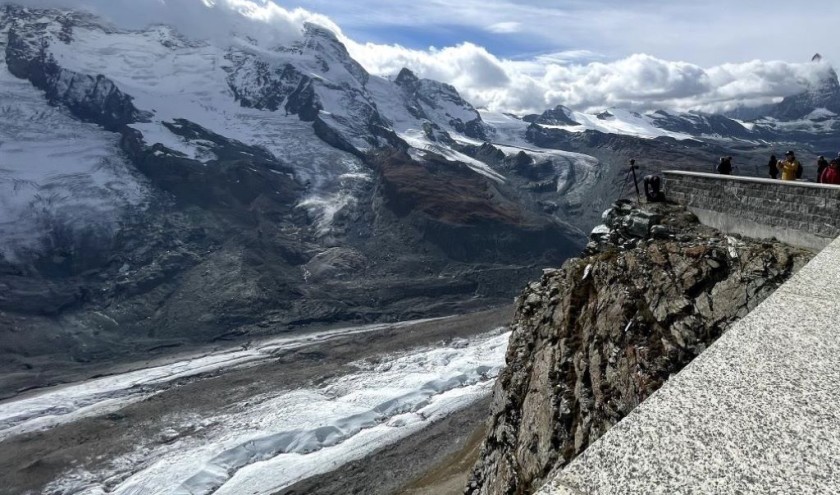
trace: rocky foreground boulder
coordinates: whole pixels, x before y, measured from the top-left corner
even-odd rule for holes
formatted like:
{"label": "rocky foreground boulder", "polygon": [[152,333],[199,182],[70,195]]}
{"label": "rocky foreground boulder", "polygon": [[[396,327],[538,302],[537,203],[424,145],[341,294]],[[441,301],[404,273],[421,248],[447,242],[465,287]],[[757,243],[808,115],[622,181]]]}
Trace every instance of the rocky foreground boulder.
{"label": "rocky foreground boulder", "polygon": [[703,226],[684,208],[673,205],[649,205],[640,210],[619,202],[604,214],[605,225],[596,228],[583,257],[569,260],[559,269],[545,270],[542,280],[530,284],[518,300],[507,358],[507,367],[497,380],[486,439],[466,490],[467,494],[533,494],[553,469],[567,464],[709,346],[737,320],[746,315],[811,258],[812,253],[776,242],[731,237]]}

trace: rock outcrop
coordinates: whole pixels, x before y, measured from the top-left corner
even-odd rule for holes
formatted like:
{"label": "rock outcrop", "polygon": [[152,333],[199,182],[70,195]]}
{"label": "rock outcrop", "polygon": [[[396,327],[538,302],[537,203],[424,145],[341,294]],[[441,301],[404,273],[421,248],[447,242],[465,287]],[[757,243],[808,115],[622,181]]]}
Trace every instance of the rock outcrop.
{"label": "rock outcrop", "polygon": [[496,384],[487,436],[466,492],[470,494],[521,494],[534,492],[545,480],[550,471],[569,462],[711,344],[736,320],[746,315],[813,255],[808,252],[775,242],[733,238],[699,225],[693,215],[676,205],[651,205],[643,212],[621,202],[604,214],[606,225],[596,229],[584,257],[568,261],[559,269],[546,270],[541,280],[530,285],[519,298],[507,359],[507,366]]}
{"label": "rock outcrop", "polygon": [[562,126],[576,126],[580,124],[571,117],[571,110],[565,106],[559,105],[554,108],[547,110],[541,114],[537,115],[535,114],[523,116],[524,121],[543,125]]}

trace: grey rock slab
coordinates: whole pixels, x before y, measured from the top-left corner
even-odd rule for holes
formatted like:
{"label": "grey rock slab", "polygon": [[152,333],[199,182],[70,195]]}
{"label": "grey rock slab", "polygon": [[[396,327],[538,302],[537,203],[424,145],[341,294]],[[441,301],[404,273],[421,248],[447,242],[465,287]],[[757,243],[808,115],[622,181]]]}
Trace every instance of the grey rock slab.
{"label": "grey rock slab", "polygon": [[[540,494],[564,494],[571,486],[585,494],[840,494],[840,327],[840,308],[821,299],[786,288],[779,290],[728,331],[718,341],[563,470],[556,472]],[[824,296],[839,300],[840,285],[826,282],[837,278],[840,267],[830,265],[836,255],[833,249],[820,254],[793,283],[825,285]]]}

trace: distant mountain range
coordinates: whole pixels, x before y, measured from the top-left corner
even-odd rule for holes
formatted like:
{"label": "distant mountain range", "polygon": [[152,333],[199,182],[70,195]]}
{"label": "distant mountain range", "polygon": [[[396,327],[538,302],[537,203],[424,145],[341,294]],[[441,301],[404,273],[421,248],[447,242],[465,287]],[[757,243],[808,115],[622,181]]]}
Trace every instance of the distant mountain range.
{"label": "distant mountain range", "polygon": [[575,112],[562,105],[538,114],[524,116],[523,120],[539,125],[577,131],[588,129],[604,132],[651,137],[669,136],[679,139],[729,139],[774,142],[799,142],[817,146],[837,146],[835,136],[840,127],[840,85],[836,72],[830,68],[825,78],[802,93],[785,98],[779,103],[760,107],[742,108],[725,114],[675,113],[659,110],[642,114],[619,109],[610,109],[596,115],[591,115]]}
{"label": "distant mountain range", "polygon": [[476,109],[450,85],[419,77],[406,69],[390,79],[371,75],[354,59],[331,31],[309,24],[298,41],[284,46],[264,46],[244,35],[224,42],[186,39],[165,25],[138,31],[120,30],[86,13],[0,6],[0,288],[0,330],[14,328],[26,335],[14,355],[39,355],[61,349],[79,359],[155,346],[280,331],[306,324],[397,319],[449,313],[507,301],[542,268],[578,253],[603,210],[616,198],[629,192],[625,163],[637,157],[645,174],[672,167],[711,171],[719,155],[734,155],[742,173],[763,173],[759,166],[772,150],[796,146],[808,153],[832,148],[840,110],[837,77],[783,102],[749,121],[732,116],[654,112],[643,114],[613,108],[593,116],[560,107],[525,117]]}

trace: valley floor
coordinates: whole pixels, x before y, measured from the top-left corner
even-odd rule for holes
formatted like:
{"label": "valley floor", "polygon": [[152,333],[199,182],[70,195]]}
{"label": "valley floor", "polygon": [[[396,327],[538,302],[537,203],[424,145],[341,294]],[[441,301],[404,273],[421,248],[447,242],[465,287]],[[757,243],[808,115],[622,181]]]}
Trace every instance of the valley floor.
{"label": "valley floor", "polygon": [[340,493],[330,488],[337,479],[355,483],[354,493],[424,493],[423,486],[461,485],[467,468],[447,471],[440,463],[450,456],[466,457],[487,414],[487,402],[494,378],[504,363],[510,307],[467,315],[399,324],[349,328],[284,337],[210,353],[33,392],[0,403],[0,482],[7,493],[220,493]]}

